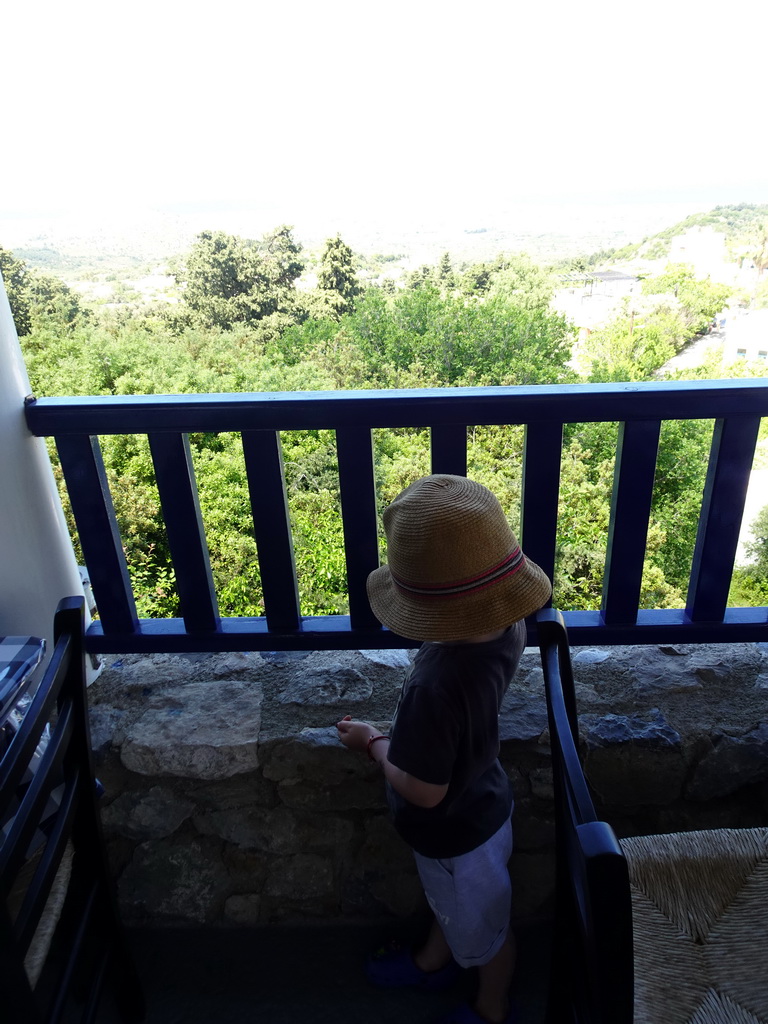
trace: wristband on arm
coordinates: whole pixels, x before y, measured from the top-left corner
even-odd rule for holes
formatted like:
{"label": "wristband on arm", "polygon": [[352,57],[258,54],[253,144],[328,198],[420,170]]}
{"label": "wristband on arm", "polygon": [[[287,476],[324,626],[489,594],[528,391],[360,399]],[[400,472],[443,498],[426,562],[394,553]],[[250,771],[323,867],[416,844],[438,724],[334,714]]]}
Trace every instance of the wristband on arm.
{"label": "wristband on arm", "polygon": [[368,758],[375,763],[380,763],[373,757],[372,750],[372,746],[376,741],[385,739],[389,741],[390,737],[384,733],[379,735],[375,735],[370,737],[367,744],[367,750]]}

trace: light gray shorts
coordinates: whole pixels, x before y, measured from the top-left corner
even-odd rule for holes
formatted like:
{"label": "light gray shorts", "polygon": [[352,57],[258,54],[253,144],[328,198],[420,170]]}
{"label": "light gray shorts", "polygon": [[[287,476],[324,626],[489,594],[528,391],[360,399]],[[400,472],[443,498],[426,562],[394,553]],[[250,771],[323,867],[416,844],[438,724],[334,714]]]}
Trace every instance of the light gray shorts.
{"label": "light gray shorts", "polygon": [[508,933],[511,905],[511,884],[507,866],[512,850],[512,827],[510,819],[488,841],[469,853],[448,859],[427,858],[415,852],[417,868],[427,898],[456,961],[463,967],[480,966],[490,961],[501,948]]}

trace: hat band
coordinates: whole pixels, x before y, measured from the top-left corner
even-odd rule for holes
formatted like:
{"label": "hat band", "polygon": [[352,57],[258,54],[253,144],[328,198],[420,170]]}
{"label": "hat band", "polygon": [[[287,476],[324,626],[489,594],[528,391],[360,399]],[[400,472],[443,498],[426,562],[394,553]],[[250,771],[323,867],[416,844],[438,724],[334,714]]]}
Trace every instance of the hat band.
{"label": "hat band", "polygon": [[404,592],[421,597],[438,598],[468,595],[483,589],[507,577],[515,574],[525,563],[525,558],[521,549],[518,545],[505,559],[482,574],[459,582],[433,585],[415,585],[407,582],[396,576],[390,567],[391,578],[397,587]]}

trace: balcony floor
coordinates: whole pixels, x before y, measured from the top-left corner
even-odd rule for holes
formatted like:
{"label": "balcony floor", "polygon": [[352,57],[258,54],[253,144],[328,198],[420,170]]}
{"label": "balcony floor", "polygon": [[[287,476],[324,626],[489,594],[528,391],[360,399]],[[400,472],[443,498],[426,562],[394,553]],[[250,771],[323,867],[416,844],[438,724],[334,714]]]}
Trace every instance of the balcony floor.
{"label": "balcony floor", "polygon": [[[393,933],[377,925],[318,926],[228,930],[206,929],[130,929],[128,934],[142,980],[148,1005],[146,1024],[297,1024],[304,1020],[326,1024],[429,1024],[471,995],[471,971],[453,991],[438,994],[375,990],[366,983],[362,963],[367,952]],[[529,924],[517,929],[519,956],[514,993],[519,1011],[519,1024],[543,1024],[549,960],[549,928],[543,924]],[[118,1020],[109,1015],[105,1024]]]}

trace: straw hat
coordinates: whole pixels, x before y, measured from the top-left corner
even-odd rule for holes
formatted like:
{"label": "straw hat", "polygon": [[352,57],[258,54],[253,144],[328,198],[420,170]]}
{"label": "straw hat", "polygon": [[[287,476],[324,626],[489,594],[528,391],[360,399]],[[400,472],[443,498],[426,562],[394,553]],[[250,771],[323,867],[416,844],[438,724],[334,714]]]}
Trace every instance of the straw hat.
{"label": "straw hat", "polygon": [[383,624],[404,637],[420,640],[460,640],[498,630],[530,615],[545,604],[551,593],[551,584],[541,568],[524,556],[495,495],[485,487],[462,476],[434,475],[419,479],[400,494],[382,515],[388,544],[388,564],[370,573],[367,583],[368,598],[375,614]]}

